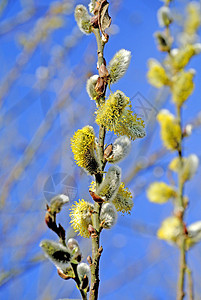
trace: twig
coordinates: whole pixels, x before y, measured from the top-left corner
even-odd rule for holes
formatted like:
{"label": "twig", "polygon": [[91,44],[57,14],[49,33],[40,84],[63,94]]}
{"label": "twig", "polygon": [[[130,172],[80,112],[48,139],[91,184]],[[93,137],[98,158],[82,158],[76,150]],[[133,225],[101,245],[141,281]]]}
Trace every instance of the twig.
{"label": "twig", "polygon": [[189,294],[189,300],[193,300],[194,299],[193,286],[192,274],[191,270],[187,267],[186,266],[186,271],[188,276],[188,280]]}
{"label": "twig", "polygon": [[[101,254],[103,250],[102,247],[100,249],[100,231],[101,233],[100,224],[100,220],[99,216],[100,214],[101,204],[95,202],[94,205],[94,212],[92,216],[92,220],[93,226],[96,232],[97,233],[93,236],[92,234],[92,253],[91,276],[90,300],[93,300],[98,299],[98,292],[100,279],[99,278],[99,263]],[[105,128],[102,126],[100,126],[99,132],[98,151],[98,158],[101,165],[100,168],[102,172],[104,169],[104,160],[103,156],[104,152]],[[104,48],[105,43],[102,41],[99,28],[93,30],[97,43],[97,45],[98,63],[100,67],[104,62],[104,58],[103,54]],[[98,174],[96,176],[96,185],[99,185],[102,181],[102,175]],[[101,96],[100,101],[105,101],[105,93]]]}
{"label": "twig", "polygon": [[[181,300],[183,299],[185,295],[184,290],[184,285],[186,266],[186,238],[184,230],[184,216],[185,210],[183,198],[184,184],[182,178],[183,157],[182,148],[182,137],[180,143],[178,147],[178,155],[180,163],[180,169],[178,175],[178,202],[179,200],[181,214],[180,219],[181,225],[180,223],[181,228],[180,255],[180,265],[179,276],[178,285],[177,300]],[[177,118],[181,129],[182,129],[181,108],[182,107],[177,107]]]}

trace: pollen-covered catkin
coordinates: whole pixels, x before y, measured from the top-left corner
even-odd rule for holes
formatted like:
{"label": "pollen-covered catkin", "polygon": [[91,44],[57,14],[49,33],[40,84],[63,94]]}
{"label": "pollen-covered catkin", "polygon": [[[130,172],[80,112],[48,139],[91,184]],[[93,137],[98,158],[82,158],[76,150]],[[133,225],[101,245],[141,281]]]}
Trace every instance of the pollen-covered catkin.
{"label": "pollen-covered catkin", "polygon": [[108,131],[114,131],[115,134],[120,135],[127,135],[131,140],[135,140],[137,138],[141,138],[145,136],[144,121],[135,114],[134,115],[131,106],[130,101],[128,97],[126,97],[124,93],[120,91],[116,91],[113,95],[112,93],[107,100],[97,111],[96,123],[99,125],[103,125]]}
{"label": "pollen-covered catkin", "polygon": [[98,125],[104,125],[107,129],[108,130],[115,130],[115,126],[118,122],[119,118],[120,117],[122,113],[124,108],[128,105],[129,101],[129,100],[128,96],[127,98],[124,93],[118,90],[113,94],[110,94],[109,98],[106,101],[97,111],[97,114],[96,121]]}
{"label": "pollen-covered catkin", "polygon": [[165,70],[162,66],[157,60],[153,59],[149,59],[148,64],[149,69],[147,74],[147,78],[148,78],[150,84],[151,84],[157,88],[160,88],[164,86],[165,85],[170,85],[170,80]]}
{"label": "pollen-covered catkin", "polygon": [[149,187],[147,191],[147,196],[150,202],[152,202],[160,204],[166,203],[169,199],[174,198],[177,196],[176,192],[173,187],[170,186],[163,182],[153,182]]}
{"label": "pollen-covered catkin", "polygon": [[83,200],[80,200],[71,206],[71,211],[69,215],[70,215],[71,219],[70,224],[71,222],[73,229],[74,227],[75,232],[78,232],[78,234],[86,238],[89,238],[90,236],[88,229],[88,227],[91,223],[92,225],[91,215],[94,207],[93,204],[89,203],[82,199]]}
{"label": "pollen-covered catkin", "polygon": [[77,165],[85,169],[88,173],[92,175],[96,173],[98,168],[98,162],[94,152],[95,144],[95,134],[94,130],[92,126],[86,126],[81,129],[82,130],[77,130],[71,140],[71,146],[74,157],[75,160]]}
{"label": "pollen-covered catkin", "polygon": [[126,135],[132,140],[134,140],[138,138],[142,138],[146,136],[144,121],[139,117],[135,114],[134,115],[130,105],[128,108],[124,110],[117,124],[116,123],[115,133],[117,133],[119,135]]}
{"label": "pollen-covered catkin", "polygon": [[193,79],[194,79],[195,71],[194,70],[191,70],[187,71],[183,71],[181,72],[174,78],[172,88],[171,86],[172,94],[172,98],[174,103],[180,107],[188,98],[192,93],[194,88],[194,84]]}
{"label": "pollen-covered catkin", "polygon": [[123,214],[125,213],[130,214],[134,204],[132,194],[128,188],[125,188],[125,186],[123,182],[122,182],[120,186],[116,196],[115,197],[112,202],[114,205],[117,211],[122,213]]}
{"label": "pollen-covered catkin", "polygon": [[199,54],[199,44],[191,45],[192,44],[188,44],[179,49],[172,49],[171,52],[171,63],[174,68],[178,71],[178,70],[182,70],[189,62],[192,57],[197,54]]}
{"label": "pollen-covered catkin", "polygon": [[158,120],[161,126],[161,137],[166,148],[170,150],[176,150],[178,147],[181,140],[182,134],[181,128],[180,127],[176,119],[168,110],[164,109],[162,110],[161,110],[157,116],[157,120]]}
{"label": "pollen-covered catkin", "polygon": [[158,229],[157,234],[158,238],[164,240],[165,240],[169,242],[176,243],[180,233],[180,228],[181,228],[180,224],[180,220],[176,217],[175,216],[171,216],[171,217],[166,218],[162,223],[161,227]]}

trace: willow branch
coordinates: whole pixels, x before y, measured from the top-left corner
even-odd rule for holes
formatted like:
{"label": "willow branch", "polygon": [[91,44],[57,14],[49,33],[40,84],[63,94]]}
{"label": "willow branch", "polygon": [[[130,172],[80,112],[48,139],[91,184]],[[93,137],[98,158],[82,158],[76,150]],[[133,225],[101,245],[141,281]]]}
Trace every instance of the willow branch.
{"label": "willow branch", "polygon": [[[178,148],[178,155],[180,163],[180,166],[178,176],[178,200],[180,207],[180,213],[181,211],[180,218],[180,225],[181,229],[180,238],[180,263],[179,276],[178,283],[177,300],[181,300],[184,299],[185,294],[184,289],[184,285],[186,266],[186,238],[184,230],[184,218],[185,210],[183,198],[184,184],[183,180],[182,179],[183,156],[182,149],[182,137],[179,145]],[[181,107],[177,107],[177,117],[181,130],[182,128],[181,111]]]}
{"label": "willow branch", "polygon": [[[100,225],[100,214],[101,204],[95,202],[94,207],[94,211],[92,217],[92,222],[96,233],[91,235],[92,243],[92,252],[91,275],[91,281],[90,296],[90,300],[98,299],[99,281],[100,283],[99,274],[99,263],[101,254],[103,249],[100,245],[100,234],[101,230]],[[105,164],[104,159],[104,143],[106,131],[104,126],[100,126],[99,131],[98,149],[97,150],[98,158],[100,165],[100,171],[101,173],[104,169]],[[101,37],[99,28],[95,28],[97,29],[93,29],[94,34],[96,38],[97,45],[98,65],[101,66],[104,62],[104,47],[105,43],[103,42]],[[102,174],[96,174],[96,185],[99,185],[102,181]],[[104,103],[105,99],[105,92],[100,99],[100,103]]]}
{"label": "willow branch", "polygon": [[194,299],[193,286],[192,272],[191,271],[188,267],[186,267],[186,271],[188,276],[188,286],[189,296],[189,300],[193,300]]}

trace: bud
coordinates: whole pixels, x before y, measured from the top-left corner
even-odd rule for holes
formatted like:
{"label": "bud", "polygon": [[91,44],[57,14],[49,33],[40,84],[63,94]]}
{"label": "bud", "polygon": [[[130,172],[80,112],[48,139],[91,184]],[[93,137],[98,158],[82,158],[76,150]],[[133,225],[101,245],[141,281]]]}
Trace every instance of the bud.
{"label": "bud", "polygon": [[147,191],[147,196],[150,202],[161,204],[165,203],[172,198],[175,198],[177,195],[175,189],[163,182],[153,182],[149,187]]}
{"label": "bud", "polygon": [[120,49],[115,55],[110,62],[109,65],[108,69],[110,74],[110,83],[112,84],[116,82],[121,78],[123,77],[127,70],[129,66],[131,58],[131,52],[127,50],[123,49]]}
{"label": "bud", "polygon": [[104,199],[103,199],[93,191],[91,190],[89,190],[89,192],[94,201],[98,203],[102,203],[105,202]]}
{"label": "bud", "polygon": [[188,235],[188,239],[187,237],[186,244],[188,248],[189,248],[195,245],[196,244],[201,241],[201,221],[196,221],[198,222],[193,223],[187,227]]}
{"label": "bud", "polygon": [[97,190],[97,194],[106,201],[112,201],[115,197],[118,191],[121,181],[121,169],[117,166],[113,166],[111,167],[110,167],[104,179],[100,185]]}
{"label": "bud", "polygon": [[85,275],[89,278],[90,278],[90,268],[88,264],[84,263],[80,263],[79,265],[78,263],[77,269],[78,275],[81,280]]}
{"label": "bud", "polygon": [[106,229],[109,229],[115,225],[117,221],[117,213],[116,209],[114,205],[110,203],[104,203],[101,208],[100,216],[100,220],[102,223],[102,227]]}
{"label": "bud", "polygon": [[103,43],[107,43],[109,39],[109,35],[106,33],[103,34],[105,35],[102,34],[101,38],[103,42]]}
{"label": "bud", "polygon": [[88,232],[89,234],[92,238],[96,238],[97,236],[97,234],[95,229],[90,223],[88,226]]}
{"label": "bud", "polygon": [[90,266],[92,264],[92,260],[91,256],[88,256],[87,258],[87,262],[89,263]]}
{"label": "bud", "polygon": [[99,76],[102,78],[107,78],[109,74],[107,69],[104,63],[103,62],[99,68]]}
{"label": "bud", "polygon": [[192,46],[194,46],[195,54],[200,54],[201,52],[201,43],[197,43]]}
{"label": "bud", "polygon": [[85,34],[89,34],[91,33],[91,29],[90,16],[87,9],[84,5],[77,5],[74,13],[75,19],[80,30]]}
{"label": "bud", "polygon": [[112,152],[110,156],[106,159],[111,163],[116,163],[120,161],[126,157],[130,151],[131,147],[131,143],[130,139],[126,136],[122,136],[118,138],[114,141]]}
{"label": "bud", "polygon": [[44,252],[46,257],[51,260],[56,267],[59,268],[64,271],[69,265],[69,263],[71,260],[72,256],[71,254],[66,247],[61,244],[51,240],[43,240],[42,242],[41,240],[40,246]]}
{"label": "bud", "polygon": [[98,96],[98,94],[95,89],[96,84],[99,77],[98,75],[94,75],[90,77],[87,81],[86,89],[89,96],[91,100],[96,100]]}
{"label": "bud", "polygon": [[158,47],[159,51],[164,51],[166,52],[170,50],[172,40],[171,43],[168,38],[164,33],[160,32],[155,32],[154,36],[156,40]]}
{"label": "bud", "polygon": [[184,129],[183,135],[185,136],[183,137],[187,137],[191,136],[193,128],[193,125],[191,124],[187,124]]}
{"label": "bud", "polygon": [[68,266],[64,271],[59,268],[57,270],[58,274],[62,279],[67,280],[73,278],[75,278],[74,270],[73,270],[72,266]]}
{"label": "bud", "polygon": [[170,11],[169,7],[165,6],[164,6],[160,8],[157,13],[158,22],[160,27],[170,26],[169,25],[171,24],[173,20],[171,11]]}
{"label": "bud", "polygon": [[73,258],[76,260],[80,261],[81,259],[81,253],[79,245],[77,241],[78,240],[73,239],[75,238],[70,238],[67,243],[67,246],[69,250],[70,250],[73,255]]}
{"label": "bud", "polygon": [[182,170],[182,178],[183,182],[190,180],[195,174],[198,168],[199,164],[199,158],[194,153],[187,158],[186,159],[183,165]]}
{"label": "bud", "polygon": [[77,268],[78,275],[81,282],[80,287],[83,290],[87,288],[89,284],[90,272],[90,267],[85,263],[80,263]]}
{"label": "bud", "polygon": [[113,145],[111,144],[107,146],[104,151],[104,159],[106,159],[106,160],[112,155],[113,149]]}
{"label": "bud", "polygon": [[69,197],[63,194],[59,194],[61,195],[58,195],[52,198],[50,202],[50,206],[49,209],[52,214],[53,214],[57,213],[56,214],[60,212],[64,204],[68,203],[69,201]]}

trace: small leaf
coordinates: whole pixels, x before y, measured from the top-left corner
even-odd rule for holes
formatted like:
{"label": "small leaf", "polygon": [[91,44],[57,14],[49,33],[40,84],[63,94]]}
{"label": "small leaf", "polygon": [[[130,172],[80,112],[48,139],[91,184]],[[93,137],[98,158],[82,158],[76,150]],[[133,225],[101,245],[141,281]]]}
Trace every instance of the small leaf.
{"label": "small leaf", "polygon": [[103,64],[102,64],[99,69],[99,76],[102,78],[107,78],[109,75],[108,71],[105,65]]}
{"label": "small leaf", "polygon": [[106,86],[106,83],[103,78],[99,77],[98,78],[95,88],[95,92],[96,91],[99,96],[100,94],[100,96],[104,94]]}
{"label": "small leaf", "polygon": [[104,151],[104,158],[107,159],[110,155],[111,157],[111,155],[113,151],[113,145],[111,144],[107,146]]}
{"label": "small leaf", "polygon": [[102,33],[106,38],[107,36],[107,34],[105,32],[106,29],[110,27],[111,21],[111,17],[109,15],[108,11],[109,3],[105,0],[103,0],[101,4],[101,6],[98,13],[99,23],[99,27]]}

